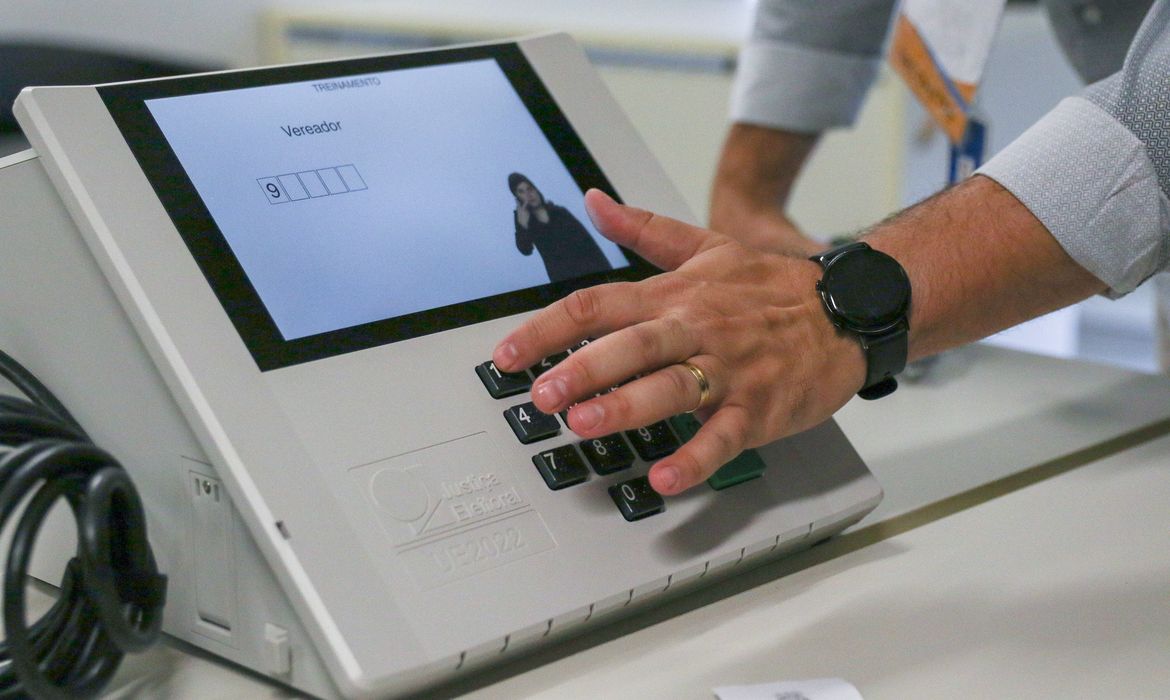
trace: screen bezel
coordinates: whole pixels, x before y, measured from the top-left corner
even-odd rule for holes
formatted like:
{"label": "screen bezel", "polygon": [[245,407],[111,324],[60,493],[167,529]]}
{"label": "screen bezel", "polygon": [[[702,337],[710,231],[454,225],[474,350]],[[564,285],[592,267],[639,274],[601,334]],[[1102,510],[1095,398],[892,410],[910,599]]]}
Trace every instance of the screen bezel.
{"label": "screen bezel", "polygon": [[621,249],[631,265],[565,281],[536,286],[288,340],[284,338],[147,106],[147,100],[287,83],[342,78],[387,71],[487,59],[495,60],[581,191],[595,187],[622,201],[610,182],[517,44],[505,43],[429,51],[100,86],[98,92],[159,199],[224,310],[261,371],[269,371],[423,336],[541,308],[580,288],[613,281],[643,280],[659,270],[627,248]]}

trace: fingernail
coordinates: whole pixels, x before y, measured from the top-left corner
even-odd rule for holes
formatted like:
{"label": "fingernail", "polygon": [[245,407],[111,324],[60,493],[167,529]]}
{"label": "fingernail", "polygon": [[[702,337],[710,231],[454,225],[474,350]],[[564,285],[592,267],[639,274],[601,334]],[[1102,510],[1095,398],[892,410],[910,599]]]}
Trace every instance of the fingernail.
{"label": "fingernail", "polygon": [[604,410],[599,406],[591,404],[587,404],[576,408],[573,412],[573,423],[578,429],[587,431],[592,429],[599,424],[604,416]]}
{"label": "fingernail", "polygon": [[560,378],[552,378],[540,383],[533,391],[533,397],[535,402],[551,410],[555,410],[564,401],[567,394],[566,386],[564,380]]}
{"label": "fingernail", "polygon": [[493,354],[496,364],[510,367],[517,358],[518,353],[515,347],[512,343],[503,343],[496,348]]}
{"label": "fingernail", "polygon": [[661,466],[653,470],[650,474],[652,485],[656,491],[663,492],[673,492],[679,481],[679,473],[677,469],[671,466]]}

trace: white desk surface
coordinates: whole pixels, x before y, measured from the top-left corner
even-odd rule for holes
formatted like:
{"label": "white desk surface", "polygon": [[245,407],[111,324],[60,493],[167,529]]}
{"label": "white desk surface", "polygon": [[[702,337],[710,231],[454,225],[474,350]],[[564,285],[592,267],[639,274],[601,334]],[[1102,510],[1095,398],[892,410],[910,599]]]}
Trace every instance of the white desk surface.
{"label": "white desk surface", "polygon": [[[1170,468],[1170,437],[1170,396],[1170,380],[1108,367],[1046,358],[985,346],[974,346],[945,355],[929,378],[876,403],[852,401],[836,417],[887,492],[882,505],[855,529],[826,544],[605,626],[444,688],[476,697],[708,697],[715,685],[825,676],[844,676],[870,697],[1061,696],[1057,689],[1103,688],[1094,681],[1126,690],[1114,696],[1140,697],[1142,688],[1170,688],[1170,575]],[[128,660],[111,686],[110,698],[287,698],[287,692],[213,660],[162,647]]]}
{"label": "white desk surface", "polygon": [[1170,437],[1164,437],[894,537],[832,559],[835,541],[792,558],[785,568],[797,568],[803,559],[821,563],[477,691],[471,698],[710,698],[712,686],[838,676],[852,682],[867,700],[922,698],[1166,698],[1170,678]]}

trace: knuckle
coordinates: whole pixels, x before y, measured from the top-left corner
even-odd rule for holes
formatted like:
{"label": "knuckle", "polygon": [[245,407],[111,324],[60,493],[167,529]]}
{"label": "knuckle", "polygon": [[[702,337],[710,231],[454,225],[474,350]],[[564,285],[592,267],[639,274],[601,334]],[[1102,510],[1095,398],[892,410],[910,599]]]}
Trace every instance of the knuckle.
{"label": "knuckle", "polygon": [[599,295],[595,288],[585,288],[574,292],[565,298],[564,308],[569,320],[578,325],[588,325],[592,323],[598,318],[601,306]]}
{"label": "knuckle", "polygon": [[687,325],[679,316],[671,314],[661,319],[666,337],[673,338],[680,344],[687,336]]}
{"label": "knuckle", "polygon": [[672,393],[678,396],[684,397],[688,397],[697,390],[694,376],[684,367],[677,365],[671,368],[669,372],[665,372],[667,380],[670,384]]}
{"label": "knuckle", "polygon": [[631,400],[627,392],[619,390],[601,397],[601,399],[605,405],[606,414],[609,418],[608,423],[617,427],[632,425],[631,420],[635,414],[635,405]]}
{"label": "knuckle", "polygon": [[724,425],[723,426],[713,427],[711,438],[717,442],[719,449],[719,454],[723,457],[724,461],[729,460],[737,455],[742,449],[744,442],[742,433],[742,429]]}
{"label": "knuckle", "polygon": [[659,339],[652,329],[643,324],[631,328],[632,342],[634,346],[632,350],[643,363],[649,363],[657,358],[661,347]]}
{"label": "knuckle", "polygon": [[574,353],[570,358],[564,361],[569,379],[570,390],[582,393],[590,391],[596,384],[597,380],[595,371],[588,358],[579,353]]}
{"label": "knuckle", "polygon": [[664,298],[670,298],[678,295],[684,291],[689,281],[683,274],[667,272],[654,277],[649,280],[653,285],[655,294]]}

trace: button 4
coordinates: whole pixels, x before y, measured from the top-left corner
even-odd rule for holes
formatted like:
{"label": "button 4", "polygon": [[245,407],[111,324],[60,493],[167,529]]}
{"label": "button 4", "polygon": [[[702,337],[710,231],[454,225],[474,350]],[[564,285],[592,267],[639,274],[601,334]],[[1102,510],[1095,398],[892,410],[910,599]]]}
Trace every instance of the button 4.
{"label": "button 4", "polygon": [[505,417],[520,442],[526,444],[558,435],[561,427],[555,417],[540,412],[531,401],[510,408],[503,412]]}

